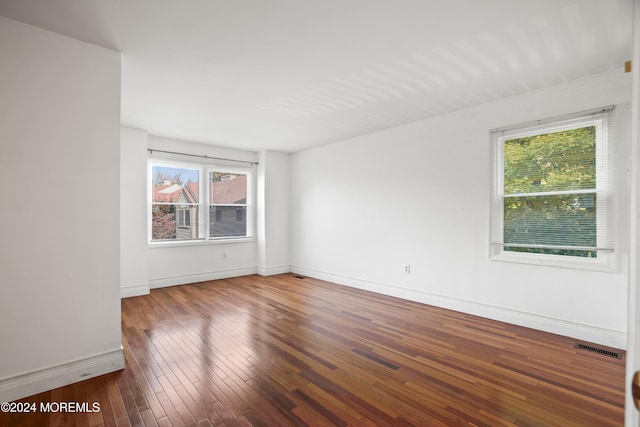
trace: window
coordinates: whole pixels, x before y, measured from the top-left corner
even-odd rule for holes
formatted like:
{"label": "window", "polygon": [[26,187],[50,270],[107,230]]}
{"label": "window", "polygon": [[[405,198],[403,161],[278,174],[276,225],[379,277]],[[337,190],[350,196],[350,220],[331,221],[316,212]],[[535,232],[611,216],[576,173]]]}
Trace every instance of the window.
{"label": "window", "polygon": [[554,265],[582,264],[589,263],[610,265],[614,246],[614,146],[610,122],[613,112],[611,108],[550,121],[493,131],[494,171],[492,218],[492,254],[495,258]]}
{"label": "window", "polygon": [[158,161],[150,161],[151,200],[150,205],[150,242],[170,241],[211,240],[251,237],[250,215],[248,213],[251,176],[251,169],[222,169],[205,166]]}
{"label": "window", "polygon": [[[151,207],[151,240],[181,240],[198,238],[199,232],[197,217],[199,208],[200,192],[199,188],[200,176],[199,169],[194,168],[153,165],[151,172],[151,192],[152,196]],[[193,221],[191,221],[193,212]]]}
{"label": "window", "polygon": [[[209,172],[209,206],[211,222],[209,229],[209,237],[214,238],[240,236],[246,235],[247,231],[247,226],[246,217],[243,213],[247,205],[247,175],[245,174],[228,172],[215,170]],[[237,214],[240,209],[240,215]]]}
{"label": "window", "polygon": [[190,209],[187,207],[181,207],[178,212],[178,227],[183,228],[188,228],[190,225]]}

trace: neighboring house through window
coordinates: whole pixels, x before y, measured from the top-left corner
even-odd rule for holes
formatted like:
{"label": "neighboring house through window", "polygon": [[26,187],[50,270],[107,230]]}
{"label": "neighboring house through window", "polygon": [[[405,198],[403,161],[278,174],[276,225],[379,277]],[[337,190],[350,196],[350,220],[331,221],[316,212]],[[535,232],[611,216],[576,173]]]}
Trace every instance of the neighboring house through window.
{"label": "neighboring house through window", "polygon": [[[247,216],[250,171],[242,172],[232,169],[226,170],[204,166],[188,166],[166,162],[155,161],[150,164],[151,177],[150,238],[151,242],[158,241],[212,240],[218,239],[247,237],[251,236]],[[205,177],[206,186],[201,188],[202,177]]]}
{"label": "neighboring house through window", "polygon": [[178,213],[178,227],[183,228],[188,228],[190,225],[190,211],[188,207],[180,207]]}
{"label": "neighboring house through window", "polygon": [[199,234],[198,222],[199,198],[199,186],[200,176],[198,168],[175,167],[156,165],[152,166],[151,190],[152,195],[151,208],[151,241],[168,240],[181,240],[198,238]]}
{"label": "neighboring house through window", "polygon": [[[210,193],[209,200],[210,218],[212,218],[209,229],[209,234],[211,238],[242,236],[246,235],[247,231],[247,225],[246,216],[241,213],[246,210],[247,204],[247,175],[238,173],[230,173],[222,171],[209,171],[209,189]],[[240,209],[240,216],[237,214]]]}

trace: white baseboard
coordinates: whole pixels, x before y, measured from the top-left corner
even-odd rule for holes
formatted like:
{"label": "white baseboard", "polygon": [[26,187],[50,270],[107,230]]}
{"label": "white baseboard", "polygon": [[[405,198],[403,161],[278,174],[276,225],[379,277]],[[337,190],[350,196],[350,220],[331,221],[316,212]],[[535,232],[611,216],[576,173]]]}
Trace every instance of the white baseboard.
{"label": "white baseboard", "polygon": [[603,345],[619,349],[627,349],[627,337],[626,333],[560,319],[494,306],[406,288],[320,271],[304,267],[291,265],[291,272],[310,277],[373,292],[418,302],[508,323],[526,327]]}
{"label": "white baseboard", "polygon": [[125,298],[143,295],[146,295],[150,293],[150,287],[148,283],[144,283],[142,284],[121,286],[120,290],[120,294],[121,298]]}
{"label": "white baseboard", "polygon": [[257,274],[261,275],[262,276],[269,276],[288,273],[291,272],[291,267],[288,265],[284,265],[286,266],[268,267],[264,268],[260,267],[257,268]]}
{"label": "white baseboard", "polygon": [[92,356],[36,371],[30,372],[0,380],[0,402],[8,402],[81,381],[116,371],[124,369],[124,354],[122,348]]}
{"label": "white baseboard", "polygon": [[151,289],[201,282],[205,281],[222,279],[250,275],[257,273],[257,267],[245,267],[243,268],[238,268],[191,274],[152,278],[149,281],[149,285]]}

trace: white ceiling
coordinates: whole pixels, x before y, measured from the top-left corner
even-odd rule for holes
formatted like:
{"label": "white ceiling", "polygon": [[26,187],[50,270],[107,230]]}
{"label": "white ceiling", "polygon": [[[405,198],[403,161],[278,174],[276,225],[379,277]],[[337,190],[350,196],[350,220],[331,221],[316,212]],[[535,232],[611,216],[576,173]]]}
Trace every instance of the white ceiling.
{"label": "white ceiling", "polygon": [[632,0],[183,0],[0,0],[0,15],[122,52],[122,124],[147,130],[151,134],[244,149],[293,152],[487,102],[623,66],[631,56]]}

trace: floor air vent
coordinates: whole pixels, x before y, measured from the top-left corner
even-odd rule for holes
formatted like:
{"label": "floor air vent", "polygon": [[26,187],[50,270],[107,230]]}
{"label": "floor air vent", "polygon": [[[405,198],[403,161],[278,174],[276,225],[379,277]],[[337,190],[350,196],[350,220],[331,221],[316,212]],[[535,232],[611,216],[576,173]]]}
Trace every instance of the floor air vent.
{"label": "floor air vent", "polygon": [[300,275],[294,275],[292,276],[298,279],[305,279],[305,277]]}
{"label": "floor air vent", "polygon": [[604,355],[610,357],[621,359],[622,357],[620,353],[600,348],[586,345],[578,343],[576,343],[574,347],[575,348],[584,350]]}

